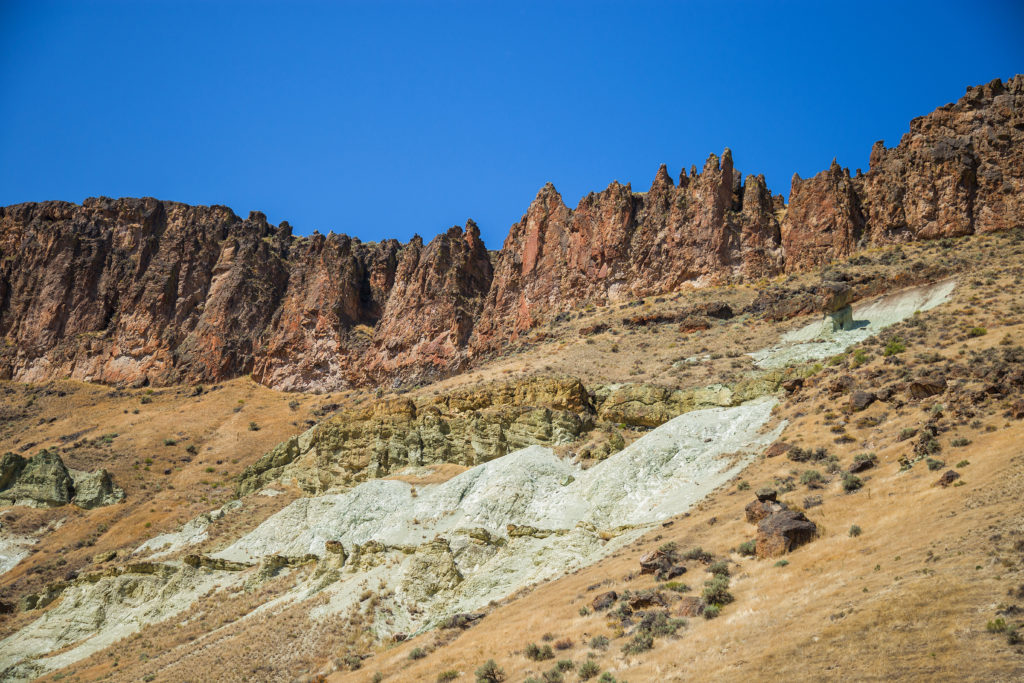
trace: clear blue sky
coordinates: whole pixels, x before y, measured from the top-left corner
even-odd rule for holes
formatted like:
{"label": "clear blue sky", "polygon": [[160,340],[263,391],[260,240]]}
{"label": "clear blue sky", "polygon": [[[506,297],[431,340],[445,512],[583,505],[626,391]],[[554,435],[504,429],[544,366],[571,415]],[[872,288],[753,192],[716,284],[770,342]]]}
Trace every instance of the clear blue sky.
{"label": "clear blue sky", "polygon": [[496,249],[545,181],[553,181],[571,207],[588,191],[603,189],[613,178],[645,191],[663,161],[674,175],[729,145],[741,172],[764,172],[773,191],[787,194],[793,171],[806,177],[826,167],[834,156],[845,166],[865,168],[873,140],[895,144],[912,118],[960,97],[966,86],[1024,71],[1024,4],[1020,0],[959,2],[599,2],[213,2],[59,2],[0,0],[0,204],[53,199],[80,201],[88,196],[148,196],[202,204],[226,204],[240,214],[262,209],[273,223],[288,219],[298,233],[343,231],[366,240],[434,235],[471,217],[479,223],[488,246]]}

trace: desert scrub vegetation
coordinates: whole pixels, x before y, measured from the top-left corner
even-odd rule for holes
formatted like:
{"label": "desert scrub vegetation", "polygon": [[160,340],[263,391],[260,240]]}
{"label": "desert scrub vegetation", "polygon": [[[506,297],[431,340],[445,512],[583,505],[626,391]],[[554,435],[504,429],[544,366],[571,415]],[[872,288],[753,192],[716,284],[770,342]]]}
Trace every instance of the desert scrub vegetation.
{"label": "desert scrub vegetation", "polygon": [[718,616],[722,607],[732,602],[735,598],[728,589],[729,588],[730,580],[728,576],[716,575],[713,578],[705,582],[702,597],[705,604],[704,615],[705,619],[712,619]]}
{"label": "desert scrub vegetation", "polygon": [[899,336],[894,336],[887,341],[883,350],[883,356],[887,357],[897,355],[905,351],[906,350],[906,346],[903,340]]}
{"label": "desert scrub vegetation", "polygon": [[600,674],[600,666],[594,659],[588,658],[577,668],[577,676],[584,681],[592,679]]}
{"label": "desert scrub vegetation", "polygon": [[478,667],[475,672],[476,683],[502,683],[506,680],[507,676],[504,670],[492,659],[485,662]]}
{"label": "desert scrub vegetation", "polygon": [[636,655],[653,649],[655,638],[675,635],[680,628],[685,627],[687,623],[685,619],[672,618],[666,611],[645,613],[633,636],[622,648],[622,652],[627,655]]}
{"label": "desert scrub vegetation", "polygon": [[738,546],[737,551],[741,556],[750,557],[756,555],[756,540],[752,539],[753,540],[745,541]]}
{"label": "desert scrub vegetation", "polygon": [[855,475],[850,473],[845,473],[842,479],[842,487],[844,492],[848,493],[852,493],[863,487],[863,481]]}
{"label": "desert scrub vegetation", "polygon": [[536,643],[529,643],[524,650],[524,655],[529,659],[535,661],[541,661],[551,659],[555,656],[551,645],[538,646]]}

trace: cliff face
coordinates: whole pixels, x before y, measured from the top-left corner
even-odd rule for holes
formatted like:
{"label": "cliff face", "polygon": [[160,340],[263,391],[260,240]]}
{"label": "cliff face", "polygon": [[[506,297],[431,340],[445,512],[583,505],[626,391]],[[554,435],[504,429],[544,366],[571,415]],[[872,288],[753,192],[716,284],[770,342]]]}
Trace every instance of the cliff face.
{"label": "cliff face", "polygon": [[150,199],[88,199],[81,205],[53,201],[0,208],[0,377],[31,381],[66,376],[102,382],[157,383],[214,381],[251,372],[256,380],[279,389],[325,390],[395,378],[417,381],[457,371],[475,355],[495,351],[544,320],[587,301],[611,301],[669,291],[689,283],[764,276],[821,265],[864,246],[1006,229],[1024,225],[1024,76],[968,89],[966,97],[915,120],[896,148],[874,145],[868,172],[851,175],[835,163],[809,180],[794,177],[788,207],[769,192],[762,177],[736,172],[729,150],[674,182],[662,166],[648,192],[639,194],[616,182],[569,209],[552,185],[543,187],[492,263],[473,223],[453,229],[429,242],[364,244],[343,234],[295,238],[286,222],[275,228],[258,212],[242,220],[225,207],[196,207]]}
{"label": "cliff face", "polygon": [[721,160],[712,154],[701,173],[683,174],[676,185],[661,166],[648,193],[637,193],[615,181],[602,192],[584,197],[574,211],[567,208],[552,184],[542,189],[520,222],[513,225],[496,264],[494,280],[470,346],[478,351],[493,350],[534,326],[538,321],[587,301],[625,299],[673,290],[687,282],[737,276],[758,278],[778,271],[782,265],[778,225],[763,178],[750,177],[744,186],[732,165],[731,153],[727,149]]}
{"label": "cliff face", "polygon": [[895,148],[888,149],[879,141],[872,148],[869,172],[852,176],[836,164],[807,181],[794,177],[789,207],[782,228],[782,244],[786,254],[786,269],[797,269],[849,254],[856,246],[964,235],[1012,228],[1024,225],[1024,76],[1019,75],[1004,83],[999,80],[969,89],[964,97],[910,123],[910,130]]}

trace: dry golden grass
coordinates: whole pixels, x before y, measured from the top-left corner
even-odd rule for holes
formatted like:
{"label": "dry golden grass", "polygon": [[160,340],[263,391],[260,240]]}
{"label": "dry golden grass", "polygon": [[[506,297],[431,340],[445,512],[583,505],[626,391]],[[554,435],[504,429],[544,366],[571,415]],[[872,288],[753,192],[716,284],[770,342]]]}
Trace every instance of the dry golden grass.
{"label": "dry golden grass", "polygon": [[[714,621],[694,617],[676,638],[658,638],[652,651],[636,656],[622,655],[622,636],[596,656],[602,668],[630,681],[739,680],[756,676],[782,680],[1020,680],[1024,675],[1023,654],[984,627],[1024,583],[1024,450],[1024,423],[1002,417],[1010,397],[989,402],[974,419],[950,420],[950,430],[940,436],[946,468],[929,472],[923,461],[902,472],[898,461],[912,451],[914,440],[898,441],[901,429],[920,426],[943,399],[875,405],[853,416],[845,414],[846,396],[832,396],[825,387],[832,377],[854,373],[865,382],[892,383],[900,366],[917,373],[937,362],[918,353],[962,360],[972,351],[1024,342],[1021,248],[1006,234],[959,241],[951,248],[935,243],[903,246],[905,261],[844,267],[849,272],[893,273],[916,262],[945,265],[961,279],[953,301],[923,315],[924,329],[899,328],[908,345],[894,369],[875,347],[862,367],[827,366],[806,389],[782,403],[776,418],[790,420],[784,439],[807,447],[826,446],[847,467],[856,453],[876,452],[880,465],[862,474],[865,485],[859,492],[844,494],[837,476],[820,491],[799,485],[799,474],[814,466],[777,458],[756,460],[742,475],[749,491],[731,482],[684,516],[591,567],[509,597],[466,632],[434,631],[398,645],[372,645],[366,617],[356,613],[323,623],[307,619],[308,603],[209,633],[195,625],[175,636],[176,622],[156,625],[73,668],[70,680],[135,680],[155,670],[159,680],[286,680],[304,673],[331,672],[331,681],[370,681],[378,671],[389,681],[434,681],[440,671],[457,670],[469,682],[480,663],[494,657],[513,681],[542,674],[553,662],[530,662],[521,650],[546,633],[573,640],[574,647],[557,655],[581,663],[592,635],[616,636],[605,614],[579,614],[599,591],[653,587],[653,579],[636,575],[639,556],[669,541],[731,559],[735,600]],[[90,548],[69,551],[69,558],[134,544],[222,501],[205,468],[217,459],[231,477],[280,440],[300,430],[312,407],[328,402],[352,405],[371,400],[366,391],[338,392],[330,397],[300,397],[300,411],[289,410],[285,396],[239,379],[197,399],[175,389],[155,392],[152,405],[138,406],[139,391],[113,398],[105,388],[77,386],[73,405],[51,410],[42,397],[17,434],[0,431],[0,450],[17,447],[16,438],[51,445],[62,434],[90,427],[92,436],[117,431],[113,451],[128,454],[126,462],[96,456],[130,492],[129,505],[94,511],[17,511],[26,528],[67,515],[65,526],[45,537],[38,553],[3,578],[2,587],[25,589],[29,571],[106,522],[111,528]],[[699,301],[727,301],[737,310],[755,297],[756,285],[690,291],[649,299],[639,307],[604,306],[575,312],[568,320],[535,331],[530,344],[461,375],[413,390],[410,395],[432,395],[489,381],[543,374],[575,375],[589,384],[629,380],[689,388],[741,376],[751,365],[741,354],[771,344],[784,331],[806,321],[771,323],[755,319],[716,324],[704,333],[682,333],[672,324],[626,329],[623,316],[670,310]],[[821,495],[824,503],[806,510],[821,531],[819,539],[787,556],[788,566],[740,556],[731,550],[755,535],[742,513],[757,487],[790,476],[797,488],[782,498],[799,507],[807,495]],[[159,467],[140,472],[130,465],[145,453],[163,453],[163,439],[180,432],[177,451],[190,442],[204,447],[154,493]],[[253,512],[214,532],[209,549],[252,526],[296,494],[247,501]],[[261,596],[211,596],[191,609],[234,619],[258,605]],[[397,477],[418,485],[442,481],[462,470],[447,465]],[[962,485],[942,489],[933,484],[941,473],[963,458]],[[681,578],[697,595],[707,574],[699,564]],[[339,657],[352,652],[373,654],[353,673]],[[675,361],[704,353],[721,356],[695,366],[674,368]],[[579,329],[604,322],[614,331],[581,337]],[[816,280],[814,273],[785,278],[792,285]],[[146,642],[147,661],[138,662],[138,638]],[[836,444],[838,421],[852,441]],[[421,660],[408,659],[417,646],[430,653]],[[952,448],[956,436],[972,440],[968,447]],[[971,338],[967,330],[980,325],[988,334]],[[3,625],[6,632],[25,619],[20,615]],[[36,421],[56,414],[56,423],[36,425]],[[847,533],[854,523],[864,531],[855,538]],[[262,428],[249,432],[250,419]]]}

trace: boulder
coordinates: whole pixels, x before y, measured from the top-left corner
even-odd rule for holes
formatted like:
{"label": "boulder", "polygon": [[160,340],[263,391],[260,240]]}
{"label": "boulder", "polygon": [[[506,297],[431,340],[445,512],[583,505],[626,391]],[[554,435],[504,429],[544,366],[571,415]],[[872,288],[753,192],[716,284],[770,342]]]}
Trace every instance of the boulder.
{"label": "boulder", "polygon": [[751,524],[758,524],[761,520],[787,508],[786,506],[773,500],[760,500],[751,501],[745,508],[745,517],[747,522]]}
{"label": "boulder", "polygon": [[450,629],[467,629],[474,625],[476,622],[484,617],[484,613],[458,613],[451,616],[441,624],[441,628]]}
{"label": "boulder", "polygon": [[734,313],[728,304],[721,302],[713,302],[702,305],[702,310],[703,314],[709,317],[722,320],[730,319],[734,317]]}
{"label": "boulder", "polygon": [[944,488],[947,487],[960,478],[960,474],[954,470],[946,470],[935,484]]}
{"label": "boulder", "polygon": [[636,611],[646,609],[657,606],[664,607],[668,604],[664,595],[660,591],[652,590],[645,590],[630,594],[626,601],[630,608]]}
{"label": "boulder", "polygon": [[804,383],[804,378],[791,378],[793,379],[784,380],[781,384],[782,387],[786,392],[790,394],[794,393],[803,387]]}
{"label": "boulder", "polygon": [[909,395],[915,399],[921,399],[940,394],[946,390],[947,384],[945,378],[926,377],[922,377],[907,383],[906,388]]}
{"label": "boulder", "polygon": [[694,596],[684,596],[679,603],[678,611],[681,616],[688,617],[696,617],[702,615],[704,611],[705,605],[701,598]]}
{"label": "boulder", "polygon": [[[0,500],[13,504],[20,504],[41,507],[55,507],[67,504],[74,495],[73,481],[58,454],[43,450],[28,460],[8,488],[0,492]],[[8,467],[12,468],[12,463],[8,462]]]}
{"label": "boulder", "polygon": [[849,308],[854,298],[854,294],[850,285],[844,282],[832,281],[827,281],[822,283],[819,288],[820,306],[822,313],[830,315]]}
{"label": "boulder", "polygon": [[658,580],[665,581],[685,573],[685,567],[676,564],[673,554],[665,552],[659,549],[644,555],[640,559],[641,574],[654,574]]}
{"label": "boulder", "polygon": [[618,599],[617,591],[612,591],[608,591],[595,597],[591,604],[592,609],[595,611],[600,611],[610,608]]}
{"label": "boulder", "polygon": [[812,540],[817,532],[816,524],[808,520],[802,512],[786,509],[777,512],[761,520],[758,526],[756,545],[756,554],[758,558],[778,557]]}
{"label": "boulder", "polygon": [[854,391],[850,396],[849,403],[851,409],[855,412],[862,411],[872,404],[877,398],[874,393],[865,391]]}
{"label": "boulder", "polygon": [[75,492],[71,502],[84,509],[92,509],[98,507],[123,502],[126,492],[113,482],[111,475],[103,468],[90,473],[74,471],[71,472],[74,483]]}
{"label": "boulder", "polygon": [[775,457],[786,454],[788,452],[793,448],[792,444],[782,441],[775,441],[765,452],[765,456],[769,458]]}

